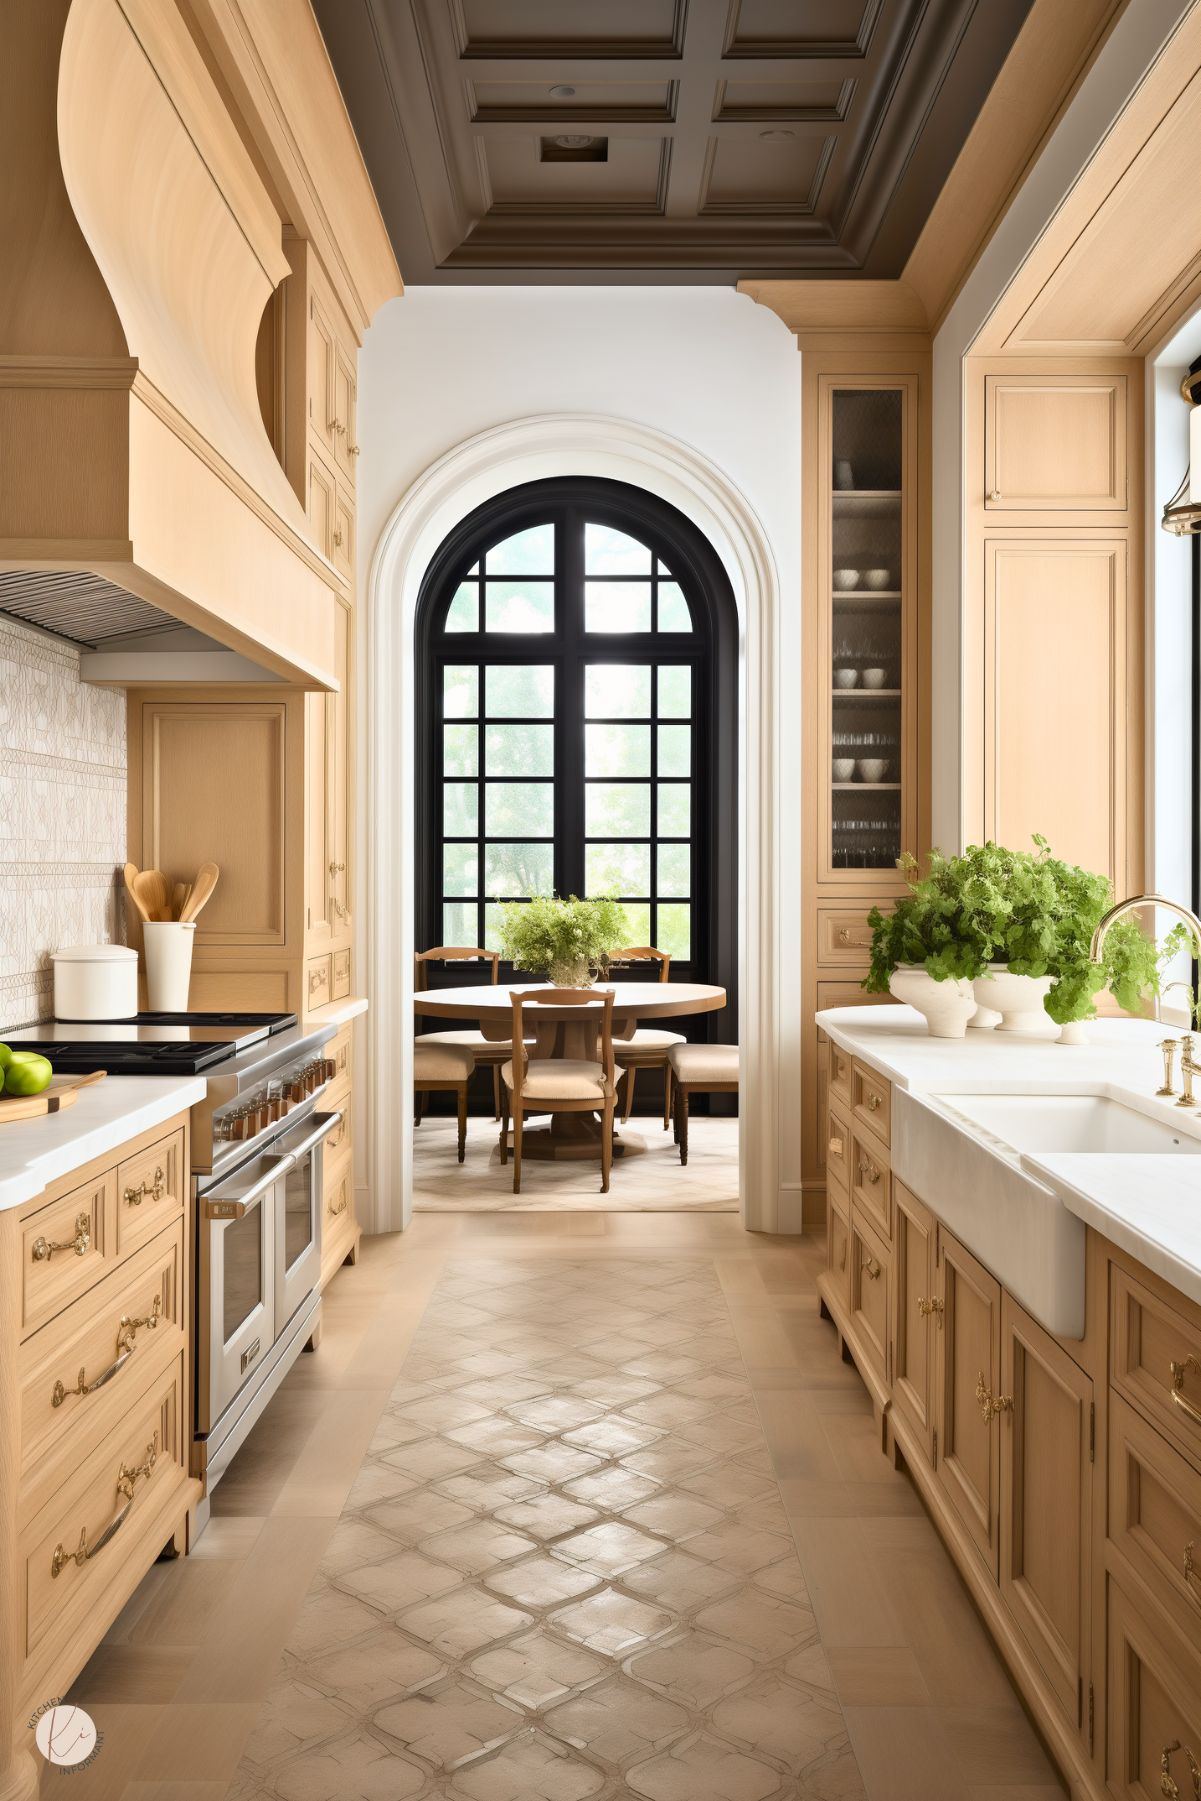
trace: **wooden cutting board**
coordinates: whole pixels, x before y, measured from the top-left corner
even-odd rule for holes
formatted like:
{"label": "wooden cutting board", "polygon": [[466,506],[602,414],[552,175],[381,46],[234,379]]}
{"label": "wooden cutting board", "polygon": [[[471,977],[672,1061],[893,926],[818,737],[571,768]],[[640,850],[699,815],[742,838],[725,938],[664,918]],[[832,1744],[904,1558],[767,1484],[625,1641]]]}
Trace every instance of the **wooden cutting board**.
{"label": "wooden cutting board", "polygon": [[0,1096],[0,1125],[59,1112],[75,1103],[81,1088],[105,1079],[106,1071],[96,1071],[80,1076],[55,1076],[48,1087],[39,1094],[30,1096]]}

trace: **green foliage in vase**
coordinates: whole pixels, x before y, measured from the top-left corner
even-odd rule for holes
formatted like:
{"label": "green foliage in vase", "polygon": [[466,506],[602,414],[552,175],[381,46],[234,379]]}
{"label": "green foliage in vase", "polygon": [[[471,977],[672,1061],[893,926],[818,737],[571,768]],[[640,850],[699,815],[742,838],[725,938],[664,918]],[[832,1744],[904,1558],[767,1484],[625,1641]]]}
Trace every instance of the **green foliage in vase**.
{"label": "green foliage in vase", "polygon": [[1178,948],[1178,934],[1170,934],[1160,954],[1134,918],[1119,919],[1107,934],[1100,963],[1090,962],[1091,935],[1114,899],[1108,878],[1054,858],[1046,839],[1034,835],[1034,852],[1016,852],[989,842],[949,858],[932,849],[923,877],[916,859],[908,855],[899,862],[910,889],[890,915],[873,908],[869,918],[873,936],[870,971],[862,986],[870,993],[887,993],[892,972],[900,965],[921,965],[936,980],[981,977],[992,963],[1005,965],[1013,973],[1054,978],[1044,1008],[1057,1024],[1094,1016],[1094,996],[1107,987],[1124,1010],[1136,1011],[1145,992],[1158,992],[1160,967]]}
{"label": "green foliage in vase", "polygon": [[629,943],[629,923],[621,903],[610,897],[560,899],[541,896],[526,902],[508,902],[501,907],[500,943],[502,955],[518,969],[530,973],[544,973],[558,966],[585,965],[594,970],[605,968],[611,953]]}

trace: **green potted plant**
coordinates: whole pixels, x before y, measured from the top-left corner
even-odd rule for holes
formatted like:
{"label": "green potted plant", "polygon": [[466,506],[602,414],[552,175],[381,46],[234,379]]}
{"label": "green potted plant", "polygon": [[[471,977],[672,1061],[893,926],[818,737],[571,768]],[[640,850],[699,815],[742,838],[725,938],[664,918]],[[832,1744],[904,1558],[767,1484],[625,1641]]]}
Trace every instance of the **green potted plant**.
{"label": "green potted plant", "polygon": [[[1036,835],[1032,852],[1016,852],[988,841],[950,859],[932,851],[924,878],[912,857],[901,862],[911,889],[891,917],[872,910],[872,964],[865,986],[870,992],[891,992],[926,1012],[932,987],[949,982],[969,984],[979,1014],[999,1013],[998,1030],[1027,1030],[1048,1015],[1070,1040],[1073,1024],[1095,1015],[1094,996],[1107,986],[1124,1009],[1136,1011],[1144,993],[1158,991],[1160,961],[1175,949],[1170,937],[1160,955],[1134,918],[1118,921],[1107,936],[1101,963],[1091,962],[1092,932],[1113,901],[1108,879],[1054,857],[1045,839]],[[961,1035],[962,1026],[939,1035]]]}
{"label": "green potted plant", "polygon": [[609,896],[583,900],[573,896],[563,899],[537,896],[529,901],[505,903],[501,909],[502,919],[500,941],[502,955],[518,969],[533,974],[545,973],[556,986],[587,986],[607,970],[609,956],[629,942],[629,923],[623,906]]}

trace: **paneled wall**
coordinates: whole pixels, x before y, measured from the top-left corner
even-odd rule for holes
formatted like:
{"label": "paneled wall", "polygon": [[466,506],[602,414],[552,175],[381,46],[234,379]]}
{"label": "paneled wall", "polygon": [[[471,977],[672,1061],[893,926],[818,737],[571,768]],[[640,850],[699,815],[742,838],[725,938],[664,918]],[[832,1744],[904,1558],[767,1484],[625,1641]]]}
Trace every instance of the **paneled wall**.
{"label": "paneled wall", "polygon": [[9,620],[0,619],[0,1029],[49,1016],[51,1009],[51,951],[60,944],[123,940],[125,920],[116,880],[126,854],[126,710],[124,693],[80,684],[78,650]]}

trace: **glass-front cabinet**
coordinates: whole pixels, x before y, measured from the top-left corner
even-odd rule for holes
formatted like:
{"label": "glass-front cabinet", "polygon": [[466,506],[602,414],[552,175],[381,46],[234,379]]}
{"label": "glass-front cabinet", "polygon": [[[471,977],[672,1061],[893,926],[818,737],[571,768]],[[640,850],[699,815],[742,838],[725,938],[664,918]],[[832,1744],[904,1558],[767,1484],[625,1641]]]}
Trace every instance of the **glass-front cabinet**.
{"label": "glass-front cabinet", "polygon": [[908,381],[823,377],[820,519],[824,527],[819,566],[824,634],[821,656],[827,758],[823,775],[821,877],[838,884],[882,871],[890,888],[896,882],[896,860],[904,850],[914,849],[914,758],[910,750],[911,674],[914,667],[915,574],[913,537],[914,395]]}

